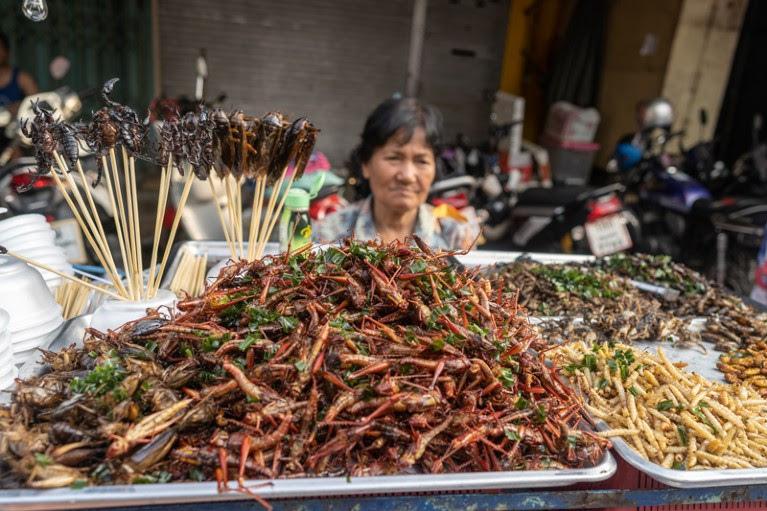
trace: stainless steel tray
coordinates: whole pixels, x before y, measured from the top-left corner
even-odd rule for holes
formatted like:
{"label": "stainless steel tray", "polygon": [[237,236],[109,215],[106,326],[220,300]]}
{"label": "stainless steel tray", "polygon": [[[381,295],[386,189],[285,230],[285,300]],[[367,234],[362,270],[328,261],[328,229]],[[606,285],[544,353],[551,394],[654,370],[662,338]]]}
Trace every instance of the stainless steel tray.
{"label": "stainless steel tray", "polygon": [[[739,486],[761,484],[767,483],[767,468],[751,469],[684,470],[668,469],[643,458],[623,440],[619,438],[612,438],[614,449],[626,462],[661,483],[678,488],[696,488],[726,486]],[[610,429],[608,425],[601,420],[597,424],[597,429],[602,430]]]}
{"label": "stainless steel tray", "polygon": [[[328,496],[482,490],[537,488],[565,486],[581,482],[594,482],[607,479],[615,473],[617,464],[610,452],[606,453],[596,466],[582,469],[441,474],[422,474],[348,478],[342,477],[329,477],[278,479],[253,489],[257,494],[268,499]],[[171,483],[156,485],[123,485],[90,487],[78,490],[64,488],[47,490],[0,490],[0,510],[79,509],[83,508],[218,501],[227,500],[246,500],[250,497],[235,493],[218,494],[216,482],[200,483]],[[82,316],[68,321],[63,332],[48,348],[53,351],[72,344],[81,344],[85,330],[90,322],[90,316]],[[26,363],[20,370],[20,377],[34,376],[46,371],[37,358]],[[247,486],[265,484],[264,480],[248,481]]]}
{"label": "stainless steel tray", "polygon": [[[278,479],[252,490],[265,499],[409,493],[554,487],[565,486],[579,482],[592,482],[607,479],[616,472],[616,462],[608,452],[602,462],[596,467],[588,469],[506,472],[494,472],[424,475],[408,475],[349,478],[342,477],[286,479]],[[178,483],[89,487],[79,490],[63,489],[41,490],[0,490],[0,510],[31,510],[101,508],[112,507],[237,500],[249,500],[248,496],[236,493],[218,493],[216,482],[200,483]],[[262,484],[266,481],[247,481],[246,486]]]}
{"label": "stainless steel tray", "polygon": [[[528,258],[545,264],[568,263],[581,263],[594,260],[594,256],[523,252],[511,252],[472,250],[468,254],[455,256],[460,263],[468,267],[487,267],[497,264],[507,263],[515,261],[522,257]],[[189,241],[180,244],[178,249],[163,279],[162,287],[167,288],[175,275],[179,264],[184,254],[189,253],[195,256],[208,255],[206,271],[221,261],[231,257],[227,243],[223,241]],[[279,254],[279,243],[270,242],[266,244],[265,254]]]}
{"label": "stainless steel tray", "polygon": [[[619,438],[612,438],[615,451],[629,464],[658,481],[669,486],[680,488],[692,488],[762,484],[767,483],[767,468],[699,470],[695,471],[668,469],[643,458],[623,440]],[[655,351],[660,344],[669,360],[685,362],[689,365],[685,369],[690,372],[696,372],[708,379],[714,381],[724,382],[723,374],[716,369],[716,365],[720,352],[714,351],[712,346],[705,354],[696,348],[674,347],[667,343],[649,342],[645,341],[633,343],[637,348]],[[596,424],[599,430],[609,429],[609,425],[599,420]],[[693,320],[692,329],[696,327],[697,319]]]}

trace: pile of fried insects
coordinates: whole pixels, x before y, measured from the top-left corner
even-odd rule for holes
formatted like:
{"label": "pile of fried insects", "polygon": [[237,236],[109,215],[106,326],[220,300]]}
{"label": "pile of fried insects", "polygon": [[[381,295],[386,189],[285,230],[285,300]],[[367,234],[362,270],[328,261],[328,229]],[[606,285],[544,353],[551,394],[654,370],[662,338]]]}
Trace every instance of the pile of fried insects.
{"label": "pile of fried insects", "polygon": [[17,381],[10,405],[0,409],[0,486],[37,488],[178,481],[218,481],[220,489],[248,490],[245,479],[551,469],[591,466],[599,462],[610,442],[582,428],[585,413],[581,402],[560,378],[558,367],[545,364],[541,354],[545,344],[530,325],[516,295],[496,290],[475,272],[459,271],[445,262],[450,253],[432,251],[416,238],[417,247],[397,242],[388,245],[347,239],[337,246],[231,264],[200,296],[181,301],[170,319],[155,313],[106,334],[90,330],[82,346],[44,353],[48,374]]}

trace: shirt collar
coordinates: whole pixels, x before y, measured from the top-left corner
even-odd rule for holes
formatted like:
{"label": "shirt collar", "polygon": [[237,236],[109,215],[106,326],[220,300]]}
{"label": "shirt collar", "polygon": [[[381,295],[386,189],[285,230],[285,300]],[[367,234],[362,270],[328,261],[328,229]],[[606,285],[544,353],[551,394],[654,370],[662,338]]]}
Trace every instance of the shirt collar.
{"label": "shirt collar", "polygon": [[[354,236],[359,239],[373,239],[377,238],[377,233],[374,220],[373,211],[372,194],[362,202],[359,213],[354,225]],[[439,229],[431,208],[428,204],[422,204],[419,208],[415,228],[415,234],[428,243],[432,243]]]}

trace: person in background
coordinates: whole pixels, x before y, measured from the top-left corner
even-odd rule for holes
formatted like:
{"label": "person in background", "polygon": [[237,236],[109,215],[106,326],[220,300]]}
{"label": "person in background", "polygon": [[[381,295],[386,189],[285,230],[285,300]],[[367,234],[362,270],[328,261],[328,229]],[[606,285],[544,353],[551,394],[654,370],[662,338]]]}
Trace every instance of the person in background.
{"label": "person in background", "polygon": [[8,37],[4,34],[0,32],[0,106],[8,109],[14,117],[18,110],[21,100],[25,97],[39,92],[37,84],[34,78],[30,73],[23,71],[17,67],[10,65],[10,45]]}
{"label": "person in background", "polygon": [[442,115],[437,109],[414,98],[391,98],[379,104],[366,120],[360,143],[351,155],[351,171],[365,180],[370,190],[369,197],[328,216],[314,226],[315,241],[330,242],[347,235],[363,240],[378,238],[387,243],[397,240],[403,241],[415,233],[431,247],[447,250],[464,249],[471,247],[479,232],[478,226],[451,216],[436,217],[432,206],[425,203],[435,177],[438,153],[442,135]]}

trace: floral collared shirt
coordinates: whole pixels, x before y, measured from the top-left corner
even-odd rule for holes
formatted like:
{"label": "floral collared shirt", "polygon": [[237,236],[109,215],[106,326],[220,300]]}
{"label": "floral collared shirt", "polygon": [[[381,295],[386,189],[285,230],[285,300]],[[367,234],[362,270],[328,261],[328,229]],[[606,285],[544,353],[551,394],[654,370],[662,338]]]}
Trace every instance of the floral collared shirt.
{"label": "floral collared shirt", "polygon": [[[353,235],[356,239],[367,240],[379,238],[374,221],[371,195],[368,198],[350,205],[345,208],[330,215],[323,220],[315,224],[313,232],[314,240],[318,242],[333,242],[345,236]],[[434,207],[428,204],[422,204],[419,209],[414,232],[432,248],[447,250],[459,250],[469,248],[475,240],[478,230],[469,222],[462,222],[452,218],[436,218],[434,214]]]}

